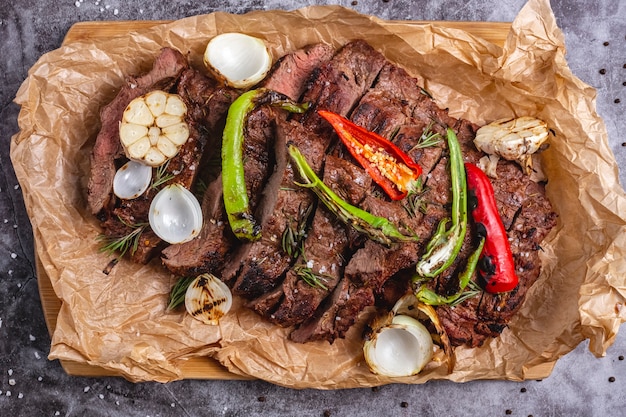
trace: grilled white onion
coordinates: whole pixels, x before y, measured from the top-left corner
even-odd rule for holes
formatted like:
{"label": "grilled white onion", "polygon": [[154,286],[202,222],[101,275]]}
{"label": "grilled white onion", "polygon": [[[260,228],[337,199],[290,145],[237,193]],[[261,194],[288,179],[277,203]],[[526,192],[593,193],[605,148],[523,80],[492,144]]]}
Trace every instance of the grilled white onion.
{"label": "grilled white onion", "polygon": [[138,197],[146,191],[150,184],[152,179],[152,167],[130,160],[117,171],[114,177],[113,186],[114,195],[122,199],[133,199]]}
{"label": "grilled white onion", "polygon": [[433,342],[430,334],[424,325],[414,318],[406,315],[390,315],[391,320],[371,332],[369,339],[365,341],[363,349],[366,361],[372,372],[391,377],[399,377],[415,375],[421,371],[431,359],[433,355]]}
{"label": "grilled white onion", "polygon": [[271,55],[263,40],[240,33],[223,33],[211,39],[208,43],[203,58],[205,64],[215,77],[235,88],[243,89],[251,87],[261,81],[271,69],[272,61]]}
{"label": "grilled white onion", "polygon": [[187,311],[190,315],[206,324],[217,325],[219,321],[230,309],[232,305],[232,295],[229,288],[218,278],[211,274],[201,274],[188,286],[185,296],[185,306]]}
{"label": "grilled white onion", "polygon": [[197,199],[189,190],[178,184],[173,184],[163,188],[152,200],[149,212],[149,222],[150,226],[156,235],[163,240],[171,244],[182,243],[190,240],[198,235],[202,226],[203,219],[201,207]]}
{"label": "grilled white onion", "polygon": [[481,160],[481,167],[490,177],[496,177],[496,166],[499,158],[518,162],[526,174],[530,174],[532,170],[532,155],[540,149],[549,136],[549,130],[545,121],[525,116],[512,119],[500,119],[482,127],[477,131],[474,143],[478,149],[488,154],[490,156]]}

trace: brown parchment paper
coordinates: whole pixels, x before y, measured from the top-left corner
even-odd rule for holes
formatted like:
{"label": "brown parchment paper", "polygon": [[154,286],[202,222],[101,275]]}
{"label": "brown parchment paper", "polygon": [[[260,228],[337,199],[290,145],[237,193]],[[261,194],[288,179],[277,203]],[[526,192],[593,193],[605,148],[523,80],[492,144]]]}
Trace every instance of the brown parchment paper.
{"label": "brown parchment paper", "polygon": [[[604,124],[595,111],[595,91],[573,76],[566,63],[564,41],[547,0],[530,0],[517,17],[503,49],[459,30],[412,22],[387,22],[335,6],[313,7],[291,12],[272,11],[235,15],[220,13],[192,17],[114,39],[71,43],[41,57],[18,92],[16,102],[22,106],[19,121],[21,131],[12,139],[11,155],[32,223],[37,253],[61,303],[49,357],[93,364],[118,372],[133,381],[180,379],[183,360],[198,355],[212,355],[234,373],[249,375],[289,387],[338,388],[372,386],[391,382],[416,383],[443,378],[460,381],[489,378],[520,380],[542,368],[546,377],[556,360],[588,337],[592,354],[603,356],[626,317],[624,306],[626,294],[626,199],[618,181],[617,166],[609,147]],[[120,262],[107,277],[101,272],[110,259],[98,251],[99,224],[87,210],[86,193],[90,152],[99,127],[98,109],[114,97],[125,76],[148,70],[161,46],[171,46],[189,54],[192,63],[199,68],[206,41],[224,31],[240,31],[266,39],[275,57],[313,42],[322,41],[338,46],[360,36],[419,78],[443,107],[449,107],[452,115],[482,124],[503,117],[530,115],[545,119],[558,134],[540,158],[550,181],[546,190],[559,215],[558,225],[544,243],[543,272],[521,310],[501,336],[476,349],[456,348],[456,369],[448,376],[444,366],[432,366],[415,378],[385,379],[370,373],[362,360],[360,335],[363,319],[345,338],[334,343],[293,344],[286,339],[287,330],[270,325],[236,302],[232,312],[216,327],[206,326],[184,314],[165,312],[167,295],[175,280],[155,261],[145,266]]]}

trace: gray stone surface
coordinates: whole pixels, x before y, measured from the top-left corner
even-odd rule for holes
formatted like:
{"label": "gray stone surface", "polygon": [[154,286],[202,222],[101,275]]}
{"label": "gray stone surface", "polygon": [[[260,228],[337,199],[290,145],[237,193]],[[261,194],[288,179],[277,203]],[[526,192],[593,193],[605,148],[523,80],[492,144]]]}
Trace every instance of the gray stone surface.
{"label": "gray stone surface", "polygon": [[[445,416],[592,416],[625,415],[626,395],[626,334],[620,333],[605,358],[594,358],[585,342],[558,362],[552,376],[542,381],[509,382],[499,381],[478,381],[462,384],[434,382],[421,386],[389,385],[376,390],[360,389],[339,391],[291,390],[256,381],[243,382],[186,380],[166,384],[150,383],[133,384],[119,378],[87,378],[66,376],[58,362],[46,360],[50,341],[39,300],[33,255],[33,238],[21,193],[8,155],[10,138],[17,130],[18,107],[12,100],[29,67],[43,54],[58,47],[70,26],[77,21],[103,20],[175,19],[219,10],[238,13],[261,9],[290,9],[313,4],[335,3],[386,19],[511,21],[524,4],[524,0],[384,0],[336,1],[254,0],[234,2],[221,0],[152,2],[137,0],[60,0],[53,2],[42,0],[3,0],[0,4],[0,292],[0,415],[5,416],[268,416],[395,416],[422,415]],[[565,34],[569,65],[579,78],[598,90],[597,107],[607,126],[611,147],[619,163],[621,184],[626,183],[626,146],[622,145],[626,128],[626,2],[619,0],[552,0],[557,21]]]}

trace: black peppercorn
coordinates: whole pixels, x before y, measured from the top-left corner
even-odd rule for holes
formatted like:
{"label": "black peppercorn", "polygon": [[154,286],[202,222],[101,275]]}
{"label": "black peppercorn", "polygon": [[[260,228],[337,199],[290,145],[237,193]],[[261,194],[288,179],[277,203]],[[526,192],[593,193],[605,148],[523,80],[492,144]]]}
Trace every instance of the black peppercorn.
{"label": "black peppercorn", "polygon": [[611,382],[615,382],[615,377],[611,376],[612,377],[609,377],[608,381]]}
{"label": "black peppercorn", "polygon": [[618,104],[622,101],[618,98],[614,100],[615,105],[616,104]]}
{"label": "black peppercorn", "polygon": [[606,69],[603,68],[599,70],[599,73],[603,75],[606,74]]}
{"label": "black peppercorn", "polygon": [[331,411],[329,410],[325,410],[323,414],[324,417],[330,417],[331,415]]}
{"label": "black peppercorn", "polygon": [[524,393],[528,391],[527,390],[524,386],[523,388],[521,388],[520,392]]}
{"label": "black peppercorn", "polygon": [[511,415],[512,414],[512,410],[508,409],[505,411],[506,416],[507,415]]}
{"label": "black peppercorn", "polygon": [[400,404],[402,408],[407,408],[408,406],[408,402],[403,402],[405,401],[401,402],[401,404]]}
{"label": "black peppercorn", "polygon": [[[619,361],[624,360],[624,356],[622,355],[621,354],[618,358]],[[625,142],[621,144],[623,145],[621,146],[626,146],[626,142]]]}
{"label": "black peppercorn", "polygon": [[356,1],[357,0],[353,1],[352,0],[351,5],[355,6],[359,3]]}
{"label": "black peppercorn", "polygon": [[266,401],[266,397],[264,396],[260,396],[256,399],[260,402],[264,402]]}
{"label": "black peppercorn", "polygon": [[610,44],[608,43],[610,42],[607,41],[603,42],[604,47],[605,46],[608,46]]}

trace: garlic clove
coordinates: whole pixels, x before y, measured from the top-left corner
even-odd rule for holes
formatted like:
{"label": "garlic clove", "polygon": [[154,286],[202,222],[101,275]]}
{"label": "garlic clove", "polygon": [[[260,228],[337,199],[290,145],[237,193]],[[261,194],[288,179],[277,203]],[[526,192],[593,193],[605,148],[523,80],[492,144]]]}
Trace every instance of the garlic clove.
{"label": "garlic clove", "polygon": [[[482,127],[477,131],[474,143],[477,148],[489,155],[494,155],[509,160],[518,162],[521,166],[526,174],[532,173],[532,154],[536,153],[549,138],[549,130],[546,122],[537,118],[526,116],[517,118],[497,120]],[[495,175],[495,168],[490,167],[489,172]]]}
{"label": "garlic clove", "polygon": [[212,38],[208,43],[204,55],[204,63],[216,78],[235,88],[243,89],[251,87],[261,81],[271,69],[272,59],[271,55],[263,40],[241,33],[224,33]]}
{"label": "garlic clove", "polygon": [[113,184],[113,190],[115,195],[122,199],[133,199],[138,197],[144,193],[150,185],[152,178],[152,167],[133,161],[129,161],[119,169],[117,171],[114,177]]}
{"label": "garlic clove", "polygon": [[156,235],[163,240],[171,244],[182,243],[190,240],[198,235],[202,226],[203,218],[200,204],[195,196],[188,190],[179,184],[173,184],[165,187],[159,191],[152,201],[149,212],[149,222],[150,226]]}
{"label": "garlic clove", "polygon": [[[119,129],[120,140],[128,158],[155,167],[159,166],[176,155],[181,146],[186,143],[190,135],[189,127],[185,120],[187,109],[181,98],[177,95],[155,90],[132,100],[124,111],[122,120]],[[163,139],[169,142],[159,146]],[[175,152],[172,147],[172,143],[175,147]],[[162,152],[164,148],[168,153]]]}
{"label": "garlic clove", "polygon": [[185,296],[185,306],[187,311],[190,315],[206,324],[213,325],[219,324],[219,320],[229,311],[232,305],[232,295],[228,286],[212,274],[202,274],[195,279],[188,287]]}

